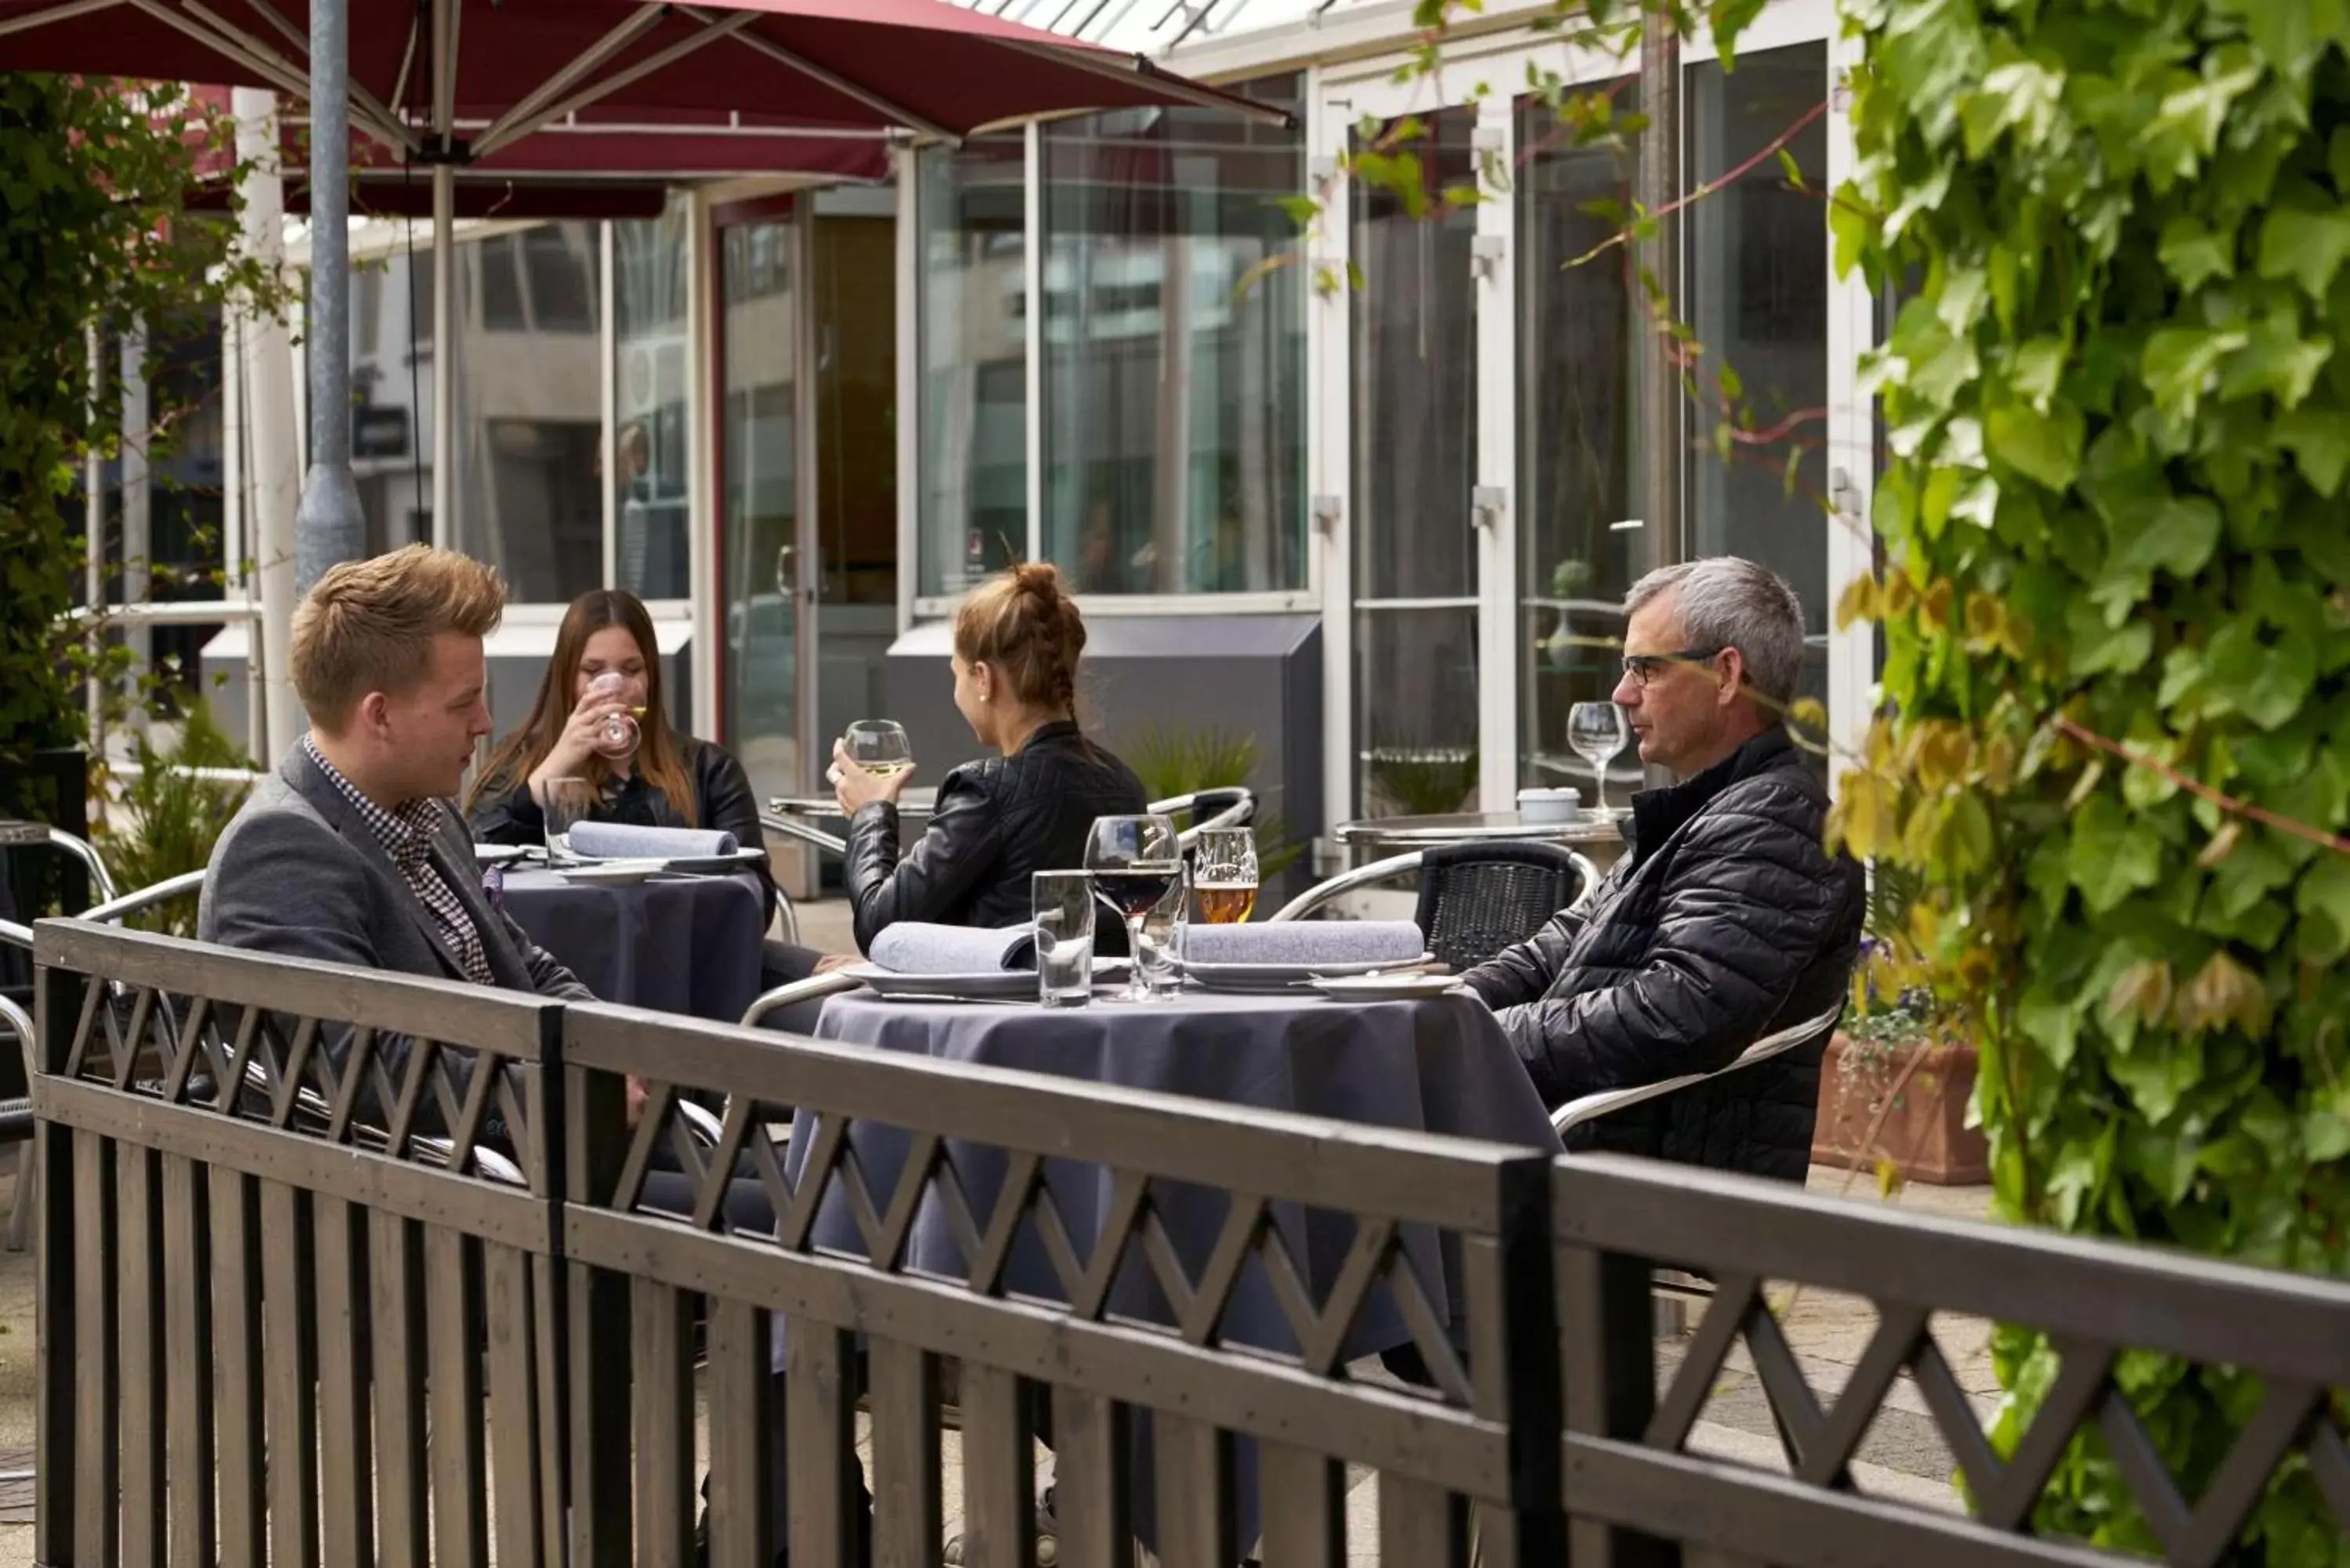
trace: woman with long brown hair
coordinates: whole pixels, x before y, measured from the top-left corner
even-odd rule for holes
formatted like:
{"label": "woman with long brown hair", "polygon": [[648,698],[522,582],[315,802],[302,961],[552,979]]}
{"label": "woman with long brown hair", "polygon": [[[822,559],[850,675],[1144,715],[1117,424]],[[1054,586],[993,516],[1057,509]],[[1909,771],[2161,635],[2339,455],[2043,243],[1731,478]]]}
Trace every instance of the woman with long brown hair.
{"label": "woman with long brown hair", "polygon": [[[477,842],[535,845],[544,841],[545,791],[550,779],[574,777],[588,780],[596,794],[591,818],[645,826],[696,827],[730,833],[746,847],[764,846],[755,797],[742,764],[720,746],[673,731],[667,712],[652,623],[640,600],[623,590],[597,589],[578,597],[567,611],[530,717],[495,749],[467,798],[467,812]],[[595,745],[599,725],[614,712],[636,712],[641,739],[632,756],[607,757]],[[616,690],[591,690],[591,683],[607,673],[619,677]]]}

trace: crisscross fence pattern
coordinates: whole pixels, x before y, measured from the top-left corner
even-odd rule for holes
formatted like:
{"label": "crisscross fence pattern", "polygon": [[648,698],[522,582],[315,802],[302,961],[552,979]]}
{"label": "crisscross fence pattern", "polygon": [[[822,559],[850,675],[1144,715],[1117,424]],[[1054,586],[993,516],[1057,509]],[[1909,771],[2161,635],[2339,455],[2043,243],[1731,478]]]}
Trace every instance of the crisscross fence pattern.
{"label": "crisscross fence pattern", "polygon": [[559,1008],[534,998],[282,961],[68,921],[38,927],[37,1160],[42,1197],[36,1287],[40,1335],[36,1557],[46,1564],[486,1562],[493,1484],[500,1561],[546,1562],[561,1529],[558,1455],[542,1442],[556,1392],[547,1315],[557,1231],[547,1064],[559,1040]]}
{"label": "crisscross fence pattern", "polygon": [[[1380,1560],[1400,1566],[1462,1562],[1472,1504],[1487,1563],[1557,1562],[1555,1379],[1542,1376],[1549,1354],[1544,1157],[1532,1151],[1398,1133],[808,1042],[745,1050],[742,1032],[615,1009],[573,1008],[566,1019],[572,1185],[567,1221],[576,1355],[632,1368],[636,1406],[576,1406],[574,1493],[588,1562],[683,1562],[692,1517],[689,1292],[706,1296],[712,1563],[765,1565],[779,1543],[800,1563],[856,1561],[858,1389],[868,1386],[878,1561],[933,1563],[941,1537],[939,1383],[943,1358],[960,1363],[965,1561],[1014,1564],[1032,1560],[1032,1440],[1050,1431],[1063,1560],[1123,1562],[1139,1534],[1170,1568],[1231,1568],[1261,1531],[1265,1562],[1329,1563],[1344,1558],[1347,1465],[1378,1472]],[[678,1092],[725,1095],[722,1136],[707,1155],[674,1127]],[[1372,1353],[1408,1345],[1426,1370],[1414,1384],[1361,1375]],[[791,1479],[788,1518],[774,1518],[765,1454],[779,1428]],[[634,1137],[620,1137],[622,1082],[630,1074],[650,1081]],[[660,1199],[650,1184],[663,1147],[682,1176]],[[780,1106],[797,1106],[787,1147],[776,1147]]]}
{"label": "crisscross fence pattern", "polygon": [[[2087,1443],[2118,1469],[2168,1565],[2193,1568],[2258,1560],[2240,1541],[2246,1518],[2272,1484],[2313,1487],[2350,1537],[2350,1459],[2339,1401],[2350,1386],[2350,1284],[2144,1249],[1822,1200],[1758,1183],[1610,1157],[1562,1160],[1553,1193],[1567,1427],[1562,1463],[1578,1566],[1675,1562],[1684,1542],[1722,1553],[1715,1562],[1783,1566],[1898,1563],[1908,1568],[2112,1563],[2117,1557],[2072,1541],[2034,1536],[2034,1511],[2054,1469]],[[2258,1400],[2201,1495],[2189,1499],[2123,1390],[2124,1360],[2147,1353],[2258,1378]],[[1961,1314],[2037,1330],[2051,1341],[2058,1363],[2028,1427],[2003,1459],[1994,1449],[1930,1329],[1934,1313]],[[1946,1515],[1865,1496],[1853,1481],[1855,1456],[1897,1381],[1907,1374],[1954,1459],[1970,1511]],[[1877,1327],[1841,1389],[1826,1398],[1806,1377],[1764,1284],[1851,1293],[1873,1304]],[[1690,1438],[1729,1355],[1743,1345],[1779,1433],[1787,1473],[1718,1462],[1689,1452]],[[1662,1394],[1647,1334],[1651,1272],[1658,1264],[1710,1273],[1715,1296]]]}

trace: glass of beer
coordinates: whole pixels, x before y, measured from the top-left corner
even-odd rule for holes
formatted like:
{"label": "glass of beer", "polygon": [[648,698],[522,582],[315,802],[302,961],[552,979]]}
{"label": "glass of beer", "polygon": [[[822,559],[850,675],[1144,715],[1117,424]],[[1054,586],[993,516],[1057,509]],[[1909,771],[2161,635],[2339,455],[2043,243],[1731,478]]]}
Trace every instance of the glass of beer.
{"label": "glass of beer", "polygon": [[1199,919],[1208,924],[1244,923],[1253,911],[1259,882],[1259,863],[1252,829],[1242,826],[1203,829],[1197,836],[1192,868],[1192,885]]}
{"label": "glass of beer", "polygon": [[910,740],[903,727],[891,720],[863,720],[850,723],[844,733],[844,741],[848,759],[868,773],[885,777],[909,772],[915,765]]}

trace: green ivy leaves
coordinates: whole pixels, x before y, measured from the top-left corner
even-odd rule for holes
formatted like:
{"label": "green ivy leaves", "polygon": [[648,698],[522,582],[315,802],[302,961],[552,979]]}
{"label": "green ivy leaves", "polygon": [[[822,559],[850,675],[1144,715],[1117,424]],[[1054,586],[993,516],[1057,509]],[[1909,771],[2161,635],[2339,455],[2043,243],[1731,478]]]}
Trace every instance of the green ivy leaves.
{"label": "green ivy leaves", "polygon": [[[2350,1269],[2350,854],[2335,846],[2350,824],[2350,0],[1866,0],[1851,10],[1868,63],[1855,80],[1856,176],[1830,207],[1836,254],[1902,306],[1870,369],[1891,452],[1872,516],[1908,597],[1879,593],[1889,722],[1867,793],[1879,839],[1918,883],[1913,913],[1941,1002],[1976,1019],[1987,1076],[1979,1096],[2003,1209],[2040,1223],[2158,1239],[2288,1267]],[[2143,1357],[2126,1381],[2167,1462],[2193,1496],[2249,1409],[2229,1376]],[[2001,857],[1950,856],[1909,830],[1941,797],[1911,760],[1954,726],[1978,749],[2012,742],[2018,764],[1975,785]],[[2246,1540],[2245,1561],[2350,1566],[2350,1544],[2303,1476],[2274,1482]],[[2109,1463],[2083,1452],[2058,1472],[2042,1522],[2116,1545],[2152,1542]],[[2045,1347],[2019,1336],[2001,1362],[2023,1408],[2045,1390]],[[2010,647],[1926,607],[1998,601],[2019,633]],[[1962,495],[1993,525],[1953,525]]]}

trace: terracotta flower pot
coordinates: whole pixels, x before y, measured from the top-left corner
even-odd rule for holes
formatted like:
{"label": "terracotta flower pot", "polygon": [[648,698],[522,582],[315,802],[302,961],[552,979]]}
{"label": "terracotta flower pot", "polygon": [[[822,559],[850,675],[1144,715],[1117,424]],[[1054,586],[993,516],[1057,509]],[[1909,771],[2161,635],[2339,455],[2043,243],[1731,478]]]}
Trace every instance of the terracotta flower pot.
{"label": "terracotta flower pot", "polygon": [[1817,1118],[1811,1154],[1814,1162],[1846,1168],[1874,1168],[1880,1159],[1890,1159],[1907,1179],[1939,1185],[1973,1185],[1988,1180],[1988,1147],[1982,1131],[1964,1126],[1978,1069],[1978,1053],[1970,1044],[1913,1041],[1858,1042],[1838,1031],[1824,1054]]}

